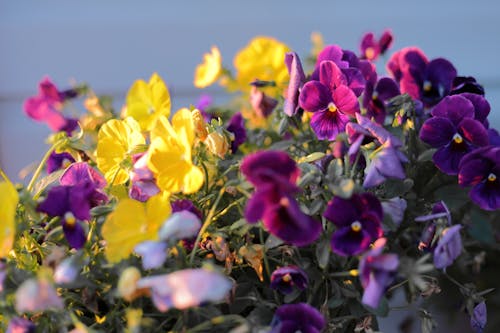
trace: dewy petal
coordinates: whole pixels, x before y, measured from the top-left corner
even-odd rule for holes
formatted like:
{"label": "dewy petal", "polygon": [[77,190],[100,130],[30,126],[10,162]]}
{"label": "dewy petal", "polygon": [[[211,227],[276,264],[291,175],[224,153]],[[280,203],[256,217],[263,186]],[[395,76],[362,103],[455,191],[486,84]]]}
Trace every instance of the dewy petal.
{"label": "dewy petal", "polygon": [[299,103],[300,107],[307,111],[312,112],[316,112],[325,110],[328,108],[328,104],[333,101],[332,100],[330,92],[327,86],[318,81],[308,81],[303,87],[300,94],[299,99]]}
{"label": "dewy petal", "polygon": [[420,139],[433,147],[440,147],[444,146],[448,144],[452,141],[454,135],[457,131],[455,127],[452,122],[448,119],[440,116],[436,116],[426,120],[421,129],[419,135]]}

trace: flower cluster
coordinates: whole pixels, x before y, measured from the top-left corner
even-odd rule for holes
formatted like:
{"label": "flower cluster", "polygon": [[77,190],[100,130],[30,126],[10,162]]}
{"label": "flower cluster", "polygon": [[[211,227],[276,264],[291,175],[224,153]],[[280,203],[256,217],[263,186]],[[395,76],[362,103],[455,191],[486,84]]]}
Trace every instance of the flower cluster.
{"label": "flower cluster", "polygon": [[[443,290],[468,314],[473,332],[480,332],[498,324],[498,318],[487,319],[487,308],[494,312],[499,306],[490,288],[498,259],[498,216],[500,201],[500,136],[487,120],[491,109],[482,86],[474,77],[458,75],[459,69],[443,57],[431,60],[417,47],[402,48],[389,56],[384,71],[380,64],[392,45],[393,33],[386,29],[378,40],[371,31],[361,38],[359,55],[336,44],[324,45],[320,35],[314,34],[312,51],[305,62],[285,44],[273,38],[257,36],[235,55],[232,68],[225,68],[218,48],[213,46],[195,70],[194,86],[202,89],[217,82],[231,92],[240,92],[226,105],[216,106],[206,93],[186,107],[173,111],[169,88],[158,73],[133,82],[118,111],[108,96],[99,96],[84,84],[61,91],[47,77],[41,81],[38,95],[26,99],[23,110],[32,120],[46,122],[54,133],[47,139],[51,146],[27,183],[14,184],[0,169],[0,330],[8,332],[151,332],[373,332],[380,329],[378,318],[388,315],[394,291],[402,292],[416,307],[426,333],[436,324],[430,312],[444,298],[436,295]],[[78,117],[65,115],[68,103],[82,98],[85,109]]]}

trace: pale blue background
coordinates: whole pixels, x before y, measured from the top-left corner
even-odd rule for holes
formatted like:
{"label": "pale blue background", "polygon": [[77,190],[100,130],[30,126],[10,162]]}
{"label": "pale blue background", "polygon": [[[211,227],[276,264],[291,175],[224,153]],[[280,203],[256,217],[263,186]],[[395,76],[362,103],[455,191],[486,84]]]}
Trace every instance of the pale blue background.
{"label": "pale blue background", "polygon": [[[230,65],[235,52],[242,47],[255,35],[271,35],[285,42],[300,54],[306,54],[310,47],[310,33],[317,30],[323,34],[327,43],[334,43],[356,51],[362,34],[370,30],[379,33],[385,28],[392,28],[396,38],[393,50],[406,46],[417,45],[431,58],[442,56],[453,62],[461,75],[474,75],[485,87],[492,107],[491,122],[495,127],[500,128],[500,1],[397,1],[246,1],[225,0],[215,1],[105,1],[101,0],[73,1],[32,1],[0,0],[0,164],[13,179],[18,180],[17,173],[21,168],[40,158],[45,150],[44,139],[49,132],[46,126],[25,118],[21,107],[24,99],[36,93],[38,81],[45,75],[49,75],[60,88],[67,87],[72,80],[88,82],[99,94],[113,94],[120,102],[133,81],[138,78],[147,78],[156,70],[168,83],[173,96],[174,108],[195,103],[201,91],[192,87],[193,70],[212,45],[219,45],[226,65]],[[390,320],[382,320],[382,331],[395,333],[394,324],[407,313],[396,310]],[[464,314],[459,314],[454,324],[469,332],[468,320]],[[440,318],[441,332],[451,325]],[[219,89],[210,89],[218,99],[223,98]],[[399,299],[394,303],[403,304],[405,300]]]}

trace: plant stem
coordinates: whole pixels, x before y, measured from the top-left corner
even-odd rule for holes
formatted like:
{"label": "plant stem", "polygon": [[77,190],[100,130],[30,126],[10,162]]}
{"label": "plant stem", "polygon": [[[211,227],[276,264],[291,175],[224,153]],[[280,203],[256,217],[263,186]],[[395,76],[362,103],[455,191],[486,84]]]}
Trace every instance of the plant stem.
{"label": "plant stem", "polygon": [[0,175],[3,179],[4,178],[5,181],[9,183],[12,183],[8,177],[2,169],[0,167]]}
{"label": "plant stem", "polygon": [[42,159],[40,163],[34,173],[27,187],[27,192],[31,192],[33,188],[36,181],[40,175],[44,167],[52,152],[58,148],[61,144],[61,143],[62,142],[58,141],[52,145],[45,154]]}
{"label": "plant stem", "polygon": [[[270,280],[271,282],[271,275],[269,263],[266,253],[266,251],[265,246],[264,246],[263,253],[263,257],[264,265],[269,282]],[[259,231],[260,243],[264,245],[264,241],[263,227],[261,226],[260,225]]]}
{"label": "plant stem", "polygon": [[225,191],[225,189],[223,186],[220,190],[218,195],[207,216],[197,236],[195,241],[194,246],[190,255],[189,264],[191,266],[193,265],[194,259],[201,237],[208,227],[215,213],[215,211]]}

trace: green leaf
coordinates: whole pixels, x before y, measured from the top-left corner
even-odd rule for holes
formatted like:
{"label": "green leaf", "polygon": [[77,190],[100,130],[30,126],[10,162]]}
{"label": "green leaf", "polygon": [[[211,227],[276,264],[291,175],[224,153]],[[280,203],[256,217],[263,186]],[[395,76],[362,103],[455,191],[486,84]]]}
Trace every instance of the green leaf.
{"label": "green leaf", "polygon": [[467,230],[470,236],[482,243],[491,244],[495,244],[494,232],[493,228],[486,214],[478,209],[473,209],[471,213],[471,223]]}
{"label": "green leaf", "polygon": [[417,160],[418,162],[422,162],[431,161],[434,154],[437,150],[438,149],[432,148],[425,151],[419,155]]}
{"label": "green leaf", "polygon": [[452,184],[450,185],[443,186],[434,192],[436,200],[443,200],[451,211],[457,210],[469,201],[468,195],[468,191],[457,184]]}
{"label": "green leaf", "polygon": [[325,153],[318,152],[314,152],[314,153],[308,155],[300,159],[300,163],[308,163],[313,162],[322,158],[325,156]]}
{"label": "green leaf", "polygon": [[53,172],[48,175],[37,182],[35,186],[34,193],[38,193],[37,194],[41,192],[51,184],[56,181],[58,181],[61,175],[63,174],[65,170],[59,170],[54,172]]}
{"label": "green leaf", "polygon": [[319,267],[323,270],[328,264],[329,259],[331,250],[330,249],[330,243],[328,238],[324,237],[323,237],[320,242],[316,245],[316,250],[315,252]]}

